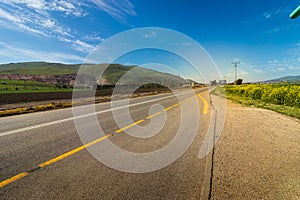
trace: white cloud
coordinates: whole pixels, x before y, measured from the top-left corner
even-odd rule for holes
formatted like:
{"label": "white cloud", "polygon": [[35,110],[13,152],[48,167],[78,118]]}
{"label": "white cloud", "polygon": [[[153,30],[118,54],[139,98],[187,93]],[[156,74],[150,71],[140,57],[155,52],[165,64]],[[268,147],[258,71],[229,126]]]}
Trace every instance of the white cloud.
{"label": "white cloud", "polygon": [[[37,7],[41,8],[41,6],[33,5],[30,4],[30,8],[27,8],[21,5],[12,3],[19,3],[23,4],[24,1],[18,0],[14,0],[10,2],[9,6],[6,6],[0,3],[0,24],[7,28],[18,31],[23,32],[29,33],[46,37],[50,37],[54,38],[58,35],[66,35],[65,33],[69,32],[69,28],[61,25],[54,19],[46,15],[41,14],[31,9],[31,6]],[[26,5],[32,2],[29,0]]]}
{"label": "white cloud", "polygon": [[300,70],[300,67],[290,66],[288,66],[288,69],[291,70],[296,70],[296,69]]}
{"label": "white cloud", "polygon": [[12,15],[5,11],[0,8],[0,18],[10,21],[17,23],[20,23],[21,22],[20,18],[17,17]]}
{"label": "white cloud", "polygon": [[50,1],[38,0],[2,0],[2,3],[4,3],[13,7],[19,6],[26,7],[28,8],[26,9],[31,9],[38,13],[43,10],[46,11],[57,11],[65,13],[67,15],[81,16],[85,16],[87,13],[80,7],[84,4],[77,0],[54,0]]}
{"label": "white cloud", "polygon": [[93,51],[95,48],[94,46],[87,43],[79,40],[78,39],[73,42],[72,43],[74,46],[78,51],[89,52]]}
{"label": "white cloud", "polygon": [[277,68],[277,71],[285,71],[285,68],[284,67],[281,67]]}
{"label": "white cloud", "polygon": [[300,67],[300,43],[295,43],[293,47],[288,50],[287,51],[285,56],[282,60],[283,63],[285,63],[285,66],[292,67],[299,69]]}
{"label": "white cloud", "polygon": [[268,19],[269,18],[273,15],[269,12],[265,12],[263,15],[264,17]]}
{"label": "white cloud", "polygon": [[46,2],[43,0],[2,0],[2,3],[9,4],[7,5],[12,5],[21,4],[26,6],[29,7],[36,9],[44,9],[45,5],[46,7]]}
{"label": "white cloud", "polygon": [[23,15],[19,16],[15,14],[11,14],[7,12],[0,8],[0,23],[2,26],[13,30],[30,32],[36,34],[44,36],[48,36],[48,34],[44,32],[29,26],[27,24],[31,22],[32,20],[29,18],[28,18],[21,16]]}
{"label": "white cloud", "polygon": [[272,18],[276,17],[280,15],[285,15],[291,12],[291,10],[287,5],[286,7],[282,7],[275,10],[265,12],[264,14],[263,12],[263,16],[267,19],[270,19],[272,16]]}
{"label": "white cloud", "polygon": [[278,60],[276,59],[274,60],[269,60],[268,62],[269,64],[273,64],[278,63]]}
{"label": "white cloud", "polygon": [[58,40],[62,42],[70,43],[73,41],[69,39],[64,37],[59,36],[58,39]]}
{"label": "white cloud", "polygon": [[43,0],[19,0],[18,2],[18,0],[15,2],[24,3],[29,7],[31,7],[37,9],[42,9],[46,6],[46,2]]}
{"label": "white cloud", "polygon": [[55,27],[56,24],[55,21],[53,21],[49,19],[44,19],[46,20],[42,20],[42,26],[49,28],[51,28]]}
{"label": "white cloud", "polygon": [[94,41],[103,42],[104,40],[105,39],[101,37],[94,33],[95,34],[88,35],[83,37],[82,39],[86,40],[87,41]]}
{"label": "white cloud", "polygon": [[237,73],[240,75],[245,75],[249,74],[249,72],[242,69],[239,69]]}
{"label": "white cloud", "polygon": [[129,15],[134,16],[136,16],[136,12],[134,11],[134,7],[129,0],[118,1],[114,0],[89,0],[92,2],[96,5],[102,10],[106,12],[112,16],[114,18],[122,22],[126,21],[125,20],[125,16]]}
{"label": "white cloud", "polygon": [[256,73],[262,73],[265,72],[261,69],[254,69],[252,70]]}
{"label": "white cloud", "polygon": [[72,15],[78,17],[86,16],[89,13],[82,8],[84,4],[79,1],[75,0],[57,0],[49,3],[48,2],[47,9],[47,10],[56,11],[64,13],[66,15]]}
{"label": "white cloud", "polygon": [[1,46],[0,51],[0,55],[1,59],[0,61],[3,63],[7,57],[9,63],[13,59],[20,61],[20,60],[24,61],[24,59],[28,61],[35,60],[38,58],[39,60],[49,62],[60,62],[65,63],[72,62],[76,62],[80,63],[84,61],[84,58],[72,54],[68,54],[59,52],[51,52],[37,51],[23,48],[19,47],[12,46],[8,44],[1,42],[0,43]]}
{"label": "white cloud", "polygon": [[95,46],[89,44],[80,40],[76,39],[77,40],[72,40],[64,37],[60,37],[57,39],[62,42],[71,44],[75,50],[82,52],[90,53],[91,52],[95,49]]}
{"label": "white cloud", "polygon": [[43,0],[2,0],[0,3],[0,27],[26,33],[58,40],[58,41],[71,44],[71,47],[80,52],[89,52],[93,50],[94,46],[88,43],[97,41],[102,42],[104,39],[98,35],[94,34],[82,37],[77,31],[59,22],[52,14],[53,11],[63,16],[67,16],[82,17],[88,14],[87,10],[92,8],[93,6],[106,12],[119,21],[124,22],[127,15],[136,15],[133,5],[131,4],[129,0],[118,1],[112,0],[88,0],[84,1],[78,0],[51,0],[47,1]]}

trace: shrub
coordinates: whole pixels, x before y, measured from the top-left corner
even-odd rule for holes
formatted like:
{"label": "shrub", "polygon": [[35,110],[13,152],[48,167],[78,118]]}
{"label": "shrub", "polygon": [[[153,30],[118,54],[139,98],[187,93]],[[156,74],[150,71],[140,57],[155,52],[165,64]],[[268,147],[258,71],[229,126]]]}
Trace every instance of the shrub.
{"label": "shrub", "polygon": [[300,107],[300,85],[294,85],[286,84],[282,85],[278,84],[256,84],[254,85],[250,85],[230,86],[226,86],[226,94],[232,95],[236,95],[242,97],[254,100],[260,100],[267,103],[271,103],[279,105],[283,105],[295,107]]}

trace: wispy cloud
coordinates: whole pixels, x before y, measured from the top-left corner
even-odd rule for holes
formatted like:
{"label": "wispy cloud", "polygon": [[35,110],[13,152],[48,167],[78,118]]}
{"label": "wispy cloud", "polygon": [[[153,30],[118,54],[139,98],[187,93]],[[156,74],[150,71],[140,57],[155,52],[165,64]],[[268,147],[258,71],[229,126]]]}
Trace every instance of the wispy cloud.
{"label": "wispy cloud", "polygon": [[58,11],[63,13],[67,15],[82,16],[84,16],[89,13],[85,12],[81,7],[81,6],[86,5],[81,2],[82,1],[74,0],[54,0],[50,1],[40,0],[2,0],[2,3],[13,7],[20,6],[24,8],[31,9],[39,13],[42,13],[42,11]]}
{"label": "wispy cloud", "polygon": [[[274,59],[267,60],[266,62],[255,66],[251,65],[253,66],[246,67],[252,76],[254,81],[260,77],[263,79],[273,78],[278,77],[289,75],[300,75],[300,45],[296,43],[293,47],[288,50],[283,54],[279,56]],[[259,75],[264,75],[262,76]]]}
{"label": "wispy cloud", "polygon": [[76,62],[80,63],[84,61],[84,58],[72,54],[68,54],[59,52],[54,52],[36,51],[20,47],[12,46],[11,45],[6,43],[0,42],[0,56],[1,58],[0,62],[4,63],[5,62],[11,62],[12,60],[23,61],[27,61],[36,60],[37,57],[38,59],[42,61],[53,62],[72,63]]}
{"label": "wispy cloud", "polygon": [[269,59],[268,64],[273,64],[278,63],[278,60],[276,59],[272,60],[270,60]]}
{"label": "wispy cloud", "polygon": [[109,14],[114,18],[122,22],[125,22],[125,18],[127,15],[136,16],[136,11],[135,13],[134,7],[129,0],[117,1],[119,0],[89,0],[91,1],[101,9]]}
{"label": "wispy cloud", "polygon": [[[294,28],[300,26],[296,23],[293,23],[289,18],[288,16],[292,9],[290,6],[286,6],[286,4],[282,3],[284,5],[276,9],[266,11],[260,15],[244,21],[242,23],[247,26],[255,24],[262,24],[264,29],[263,30],[264,33],[269,35],[270,34],[275,34],[284,30]],[[285,23],[280,23],[280,22],[284,22]]]}
{"label": "wispy cloud", "polygon": [[90,42],[102,42],[103,38],[98,35],[89,35],[83,36],[71,27],[61,24],[53,14],[55,13],[64,17],[72,16],[73,17],[82,17],[88,15],[88,8],[95,7],[106,12],[116,19],[122,22],[125,21],[126,16],[131,15],[136,15],[133,5],[131,4],[129,0],[120,1],[112,0],[88,0],[84,1],[76,0],[52,0],[48,1],[42,0],[2,0],[0,4],[0,27],[26,33],[42,37],[45,37],[69,44],[74,49],[77,51],[88,53],[94,49],[94,46]]}
{"label": "wispy cloud", "polygon": [[264,17],[268,19],[269,18],[273,15],[269,12],[265,12],[263,15]]}
{"label": "wispy cloud", "polygon": [[94,34],[84,36],[82,39],[86,41],[91,41],[100,42],[104,41],[104,38],[103,38],[97,34],[96,33],[92,33]]}
{"label": "wispy cloud", "polygon": [[45,11],[48,10],[45,4],[42,0],[36,1],[28,1],[14,0],[8,1],[4,0],[0,6],[0,22],[4,27],[18,31],[29,33],[41,36],[48,37],[56,38],[59,36],[65,36],[72,37],[71,29],[60,24],[57,20],[53,18]]}
{"label": "wispy cloud", "polygon": [[72,43],[77,50],[79,51],[86,52],[90,52],[94,50],[95,48],[94,46],[82,41],[77,39],[78,40],[73,41]]}
{"label": "wispy cloud", "polygon": [[281,67],[277,68],[277,71],[285,71],[285,68],[284,67]]}
{"label": "wispy cloud", "polygon": [[256,73],[264,73],[263,69],[254,69],[252,70]]}

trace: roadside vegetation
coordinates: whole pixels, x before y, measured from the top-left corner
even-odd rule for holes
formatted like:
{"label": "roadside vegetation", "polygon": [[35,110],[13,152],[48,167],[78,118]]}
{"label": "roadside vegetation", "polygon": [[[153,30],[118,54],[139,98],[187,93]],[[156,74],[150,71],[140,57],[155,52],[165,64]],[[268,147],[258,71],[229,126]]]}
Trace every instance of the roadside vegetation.
{"label": "roadside vegetation", "polygon": [[27,108],[23,107],[21,108],[17,108],[6,110],[0,110],[0,117],[8,116],[13,115],[19,114],[30,113],[34,112],[50,110],[62,108],[67,108],[72,106],[72,102],[57,102],[55,103],[50,103],[48,104],[35,106]]}
{"label": "roadside vegetation", "polygon": [[[237,86],[231,85],[225,86],[226,99],[227,98],[241,104],[249,106],[253,106],[268,109],[291,116],[300,119],[300,84],[246,84]],[[225,96],[223,88],[219,87],[212,92],[215,94],[221,96]]]}
{"label": "roadside vegetation", "polygon": [[65,64],[57,63],[37,62],[21,62],[19,63],[1,64],[0,67],[0,74],[42,74],[55,75],[70,74],[75,73],[79,70],[80,64]]}
{"label": "roadside vegetation", "polygon": [[51,92],[68,91],[72,91],[72,88],[68,87],[64,87],[60,85],[56,84],[52,84],[41,82],[32,81],[16,80],[1,80],[0,78],[0,94],[7,93],[18,93],[37,92]]}

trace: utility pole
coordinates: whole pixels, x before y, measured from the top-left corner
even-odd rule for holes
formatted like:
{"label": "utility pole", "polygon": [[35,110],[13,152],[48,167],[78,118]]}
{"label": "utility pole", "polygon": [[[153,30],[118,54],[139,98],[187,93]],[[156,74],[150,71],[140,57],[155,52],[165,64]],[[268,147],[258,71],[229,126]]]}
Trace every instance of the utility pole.
{"label": "utility pole", "polygon": [[232,62],[233,66],[234,64],[235,72],[235,79],[234,83],[236,84],[237,78],[237,67],[240,62],[236,59],[233,61]]}

